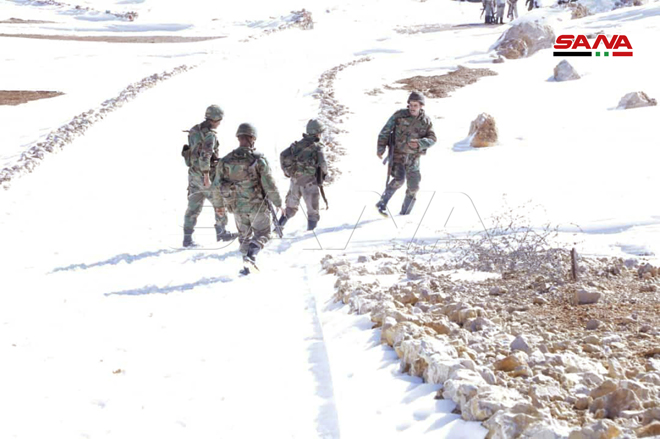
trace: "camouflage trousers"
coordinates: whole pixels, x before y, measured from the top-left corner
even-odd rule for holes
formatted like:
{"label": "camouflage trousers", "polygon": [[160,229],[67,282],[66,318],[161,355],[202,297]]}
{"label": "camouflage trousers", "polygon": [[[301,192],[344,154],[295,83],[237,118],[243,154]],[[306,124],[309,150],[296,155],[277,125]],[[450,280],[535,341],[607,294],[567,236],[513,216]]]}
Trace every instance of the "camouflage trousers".
{"label": "camouflage trousers", "polygon": [[269,211],[262,205],[263,209],[253,211],[235,212],[234,217],[239,235],[238,239],[240,244],[240,250],[243,255],[246,255],[250,244],[254,242],[261,250],[271,238],[271,221]]}
{"label": "camouflage trousers", "polygon": [[407,186],[406,197],[414,198],[419,189],[421,179],[421,175],[419,167],[419,159],[408,162],[399,162],[395,161],[392,166],[391,174],[392,178],[383,194],[381,199],[386,204],[398,189],[401,188],[407,181]]}
{"label": "camouflage trousers", "polygon": [[[197,219],[203,208],[204,200],[208,200],[212,204],[211,187],[205,189],[203,185],[203,180],[199,181],[197,177],[193,176],[189,176],[188,197],[188,206],[184,218],[184,230],[193,230],[197,222]],[[228,222],[227,216],[218,216],[214,209],[215,221],[215,225],[220,227],[225,228]]]}
{"label": "camouflage trousers", "polygon": [[305,202],[307,211],[308,220],[314,221],[318,222],[320,218],[319,209],[320,190],[316,182],[316,176],[303,176],[298,178],[292,178],[285,202],[286,206],[285,214],[287,218],[291,218],[297,213],[301,196]]}

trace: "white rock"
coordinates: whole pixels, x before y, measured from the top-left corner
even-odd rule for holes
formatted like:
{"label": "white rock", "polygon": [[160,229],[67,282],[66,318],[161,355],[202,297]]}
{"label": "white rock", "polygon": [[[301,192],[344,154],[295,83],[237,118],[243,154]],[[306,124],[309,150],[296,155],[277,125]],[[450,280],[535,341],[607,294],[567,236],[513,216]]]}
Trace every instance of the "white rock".
{"label": "white rock", "polygon": [[632,92],[627,94],[621,99],[617,108],[620,109],[627,109],[644,107],[657,105],[657,100],[649,97],[643,92]]}
{"label": "white rock", "polygon": [[562,81],[575,80],[580,79],[580,75],[578,73],[570,63],[566,60],[562,60],[554,69],[554,79],[557,81]]}

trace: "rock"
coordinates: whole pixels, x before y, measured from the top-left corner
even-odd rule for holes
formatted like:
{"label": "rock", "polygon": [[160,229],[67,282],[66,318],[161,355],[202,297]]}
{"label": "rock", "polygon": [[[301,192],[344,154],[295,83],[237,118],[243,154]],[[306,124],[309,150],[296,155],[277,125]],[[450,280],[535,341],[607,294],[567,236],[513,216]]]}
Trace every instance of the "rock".
{"label": "rock", "polygon": [[498,286],[494,286],[489,289],[489,295],[496,296],[500,296],[507,293],[507,290]]}
{"label": "rock", "polygon": [[443,357],[437,355],[430,357],[430,361],[423,376],[426,382],[432,384],[440,384],[445,383],[454,372],[465,369],[468,370],[462,362],[463,360],[456,358],[454,359]]}
{"label": "rock", "polygon": [[492,370],[486,367],[480,367],[477,369],[480,374],[487,384],[493,385],[496,384],[496,379],[495,375]]}
{"label": "rock", "polygon": [[470,146],[478,148],[479,147],[486,147],[496,145],[498,138],[498,133],[494,118],[486,113],[482,113],[471,123],[469,131],[470,141]]}
{"label": "rock", "polygon": [[533,304],[538,305],[544,305],[548,303],[548,301],[541,297],[535,297],[533,300]]}
{"label": "rock", "polygon": [[656,407],[655,408],[651,408],[646,410],[643,414],[642,419],[642,425],[646,425],[653,422],[654,421],[660,421],[660,408]]}
{"label": "rock", "polygon": [[640,292],[643,293],[650,293],[657,292],[658,289],[656,285],[654,284],[645,284],[640,287]]}
{"label": "rock", "polygon": [[505,62],[504,58],[503,58],[500,56],[499,56],[493,60],[493,63],[503,63]]}
{"label": "rock", "polygon": [[600,337],[599,337],[595,335],[590,335],[584,339],[584,343],[595,345],[601,345],[602,343]]}
{"label": "rock", "polygon": [[644,356],[648,357],[652,357],[656,355],[660,355],[660,347],[655,347],[649,350],[644,353]]}
{"label": "rock", "polygon": [[468,322],[463,327],[471,332],[476,332],[481,331],[485,328],[495,326],[495,324],[491,321],[482,317],[478,317]]}
{"label": "rock", "polygon": [[590,392],[590,397],[594,399],[599,398],[612,392],[616,390],[618,386],[614,381],[610,380],[606,380],[595,389]]}
{"label": "rock", "polygon": [[417,280],[421,279],[425,277],[425,273],[424,268],[416,263],[412,262],[406,264],[405,269],[408,280]]}
{"label": "rock", "polygon": [[598,320],[594,319],[587,321],[586,328],[588,330],[595,330],[599,328],[602,322]]}
{"label": "rock", "polygon": [[508,59],[516,59],[530,56],[539,50],[552,47],[556,38],[552,27],[542,22],[523,21],[511,26],[498,40],[492,47],[500,55]]}
{"label": "rock", "polygon": [[569,435],[568,439],[615,439],[621,435],[621,430],[612,421],[606,420],[601,420],[592,425],[584,427],[580,429],[572,431]]}
{"label": "rock", "polygon": [[573,67],[567,60],[562,60],[554,69],[554,79],[557,81],[562,81],[575,80],[580,79],[580,75],[578,73]]}
{"label": "rock", "polygon": [[[381,336],[381,339],[385,341],[390,347],[395,347],[405,340],[415,338],[420,338],[425,332],[417,325],[410,322],[399,322],[386,329],[388,330],[383,329]],[[386,322],[392,323],[391,319],[397,321],[388,316],[385,321]],[[382,327],[385,328],[385,323]]]}
{"label": "rock", "polygon": [[522,351],[528,354],[530,354],[532,350],[528,342],[527,341],[524,336],[520,335],[518,335],[513,341],[510,345],[511,351],[518,351],[516,350]]}
{"label": "rock", "polygon": [[408,371],[412,376],[425,377],[429,377],[427,369],[431,363],[447,360],[451,360],[457,357],[456,349],[446,341],[424,335],[418,339],[410,339],[402,341],[399,345],[395,345],[395,350],[401,359],[402,371]]}
{"label": "rock", "polygon": [[549,385],[549,386],[534,385],[530,387],[529,395],[532,399],[532,401],[536,407],[543,407],[543,402],[554,401],[563,401],[565,398],[558,386]]}
{"label": "rock", "polygon": [[466,404],[467,402],[477,394],[479,387],[487,385],[487,384],[480,374],[468,369],[460,369],[453,372],[450,378],[445,381],[443,387],[443,398],[454,401],[459,407]]}
{"label": "rock", "polygon": [[649,97],[643,92],[632,92],[625,95],[620,101],[617,108],[620,109],[627,109],[644,107],[657,105],[657,101]]}
{"label": "rock", "polygon": [[654,387],[653,389],[642,384],[636,381],[628,380],[622,380],[619,384],[620,388],[627,389],[633,391],[638,398],[642,401],[655,400],[657,397],[657,391]]}
{"label": "rock", "polygon": [[571,19],[579,19],[591,15],[590,11],[589,10],[586,6],[581,3],[570,3],[569,5],[573,10],[571,14]]}
{"label": "rock", "polygon": [[510,410],[501,410],[496,413],[482,425],[489,430],[488,437],[492,439],[505,439],[523,437],[548,437],[546,436],[522,436],[525,431],[531,426],[538,423],[543,420],[541,413],[535,408],[527,402],[521,402],[512,407]]}
{"label": "rock", "polygon": [[652,423],[636,429],[635,432],[639,438],[650,437],[660,435],[660,421],[653,421]]}
{"label": "rock", "polygon": [[611,419],[619,418],[623,411],[630,410],[639,410],[643,408],[641,403],[633,391],[621,388],[594,400],[589,408],[589,412]]}
{"label": "rock", "polygon": [[498,411],[503,409],[510,408],[523,401],[521,395],[515,390],[497,386],[484,385],[478,388],[477,394],[472,397],[467,403],[461,405],[462,419],[469,421],[483,421],[489,418]]}
{"label": "rock", "polygon": [[512,373],[511,372],[511,376],[515,378],[520,377],[529,378],[533,376],[533,373],[531,369],[527,366],[522,365],[517,367],[516,367]]}
{"label": "rock", "polygon": [[526,361],[518,354],[513,354],[503,359],[496,361],[494,365],[494,369],[506,372],[510,372],[515,370],[518,366],[526,365]]}
{"label": "rock", "polygon": [[624,369],[623,368],[617,359],[611,357],[608,361],[608,377],[615,379],[624,379],[625,377]]}
{"label": "rock", "polygon": [[363,255],[361,255],[360,257],[359,255],[357,262],[360,263],[365,263],[369,261],[369,258],[367,256]]}
{"label": "rock", "polygon": [[600,299],[602,295],[600,292],[585,290],[587,289],[581,289],[575,292],[575,301],[578,305],[587,304],[593,304],[597,303]]}
{"label": "rock", "polygon": [[588,396],[581,396],[579,397],[578,397],[574,405],[577,410],[586,410],[592,402],[593,400],[594,399]]}
{"label": "rock", "polygon": [[443,320],[434,320],[430,322],[425,324],[425,326],[429,327],[439,334],[447,335],[451,333],[452,329],[450,322]]}

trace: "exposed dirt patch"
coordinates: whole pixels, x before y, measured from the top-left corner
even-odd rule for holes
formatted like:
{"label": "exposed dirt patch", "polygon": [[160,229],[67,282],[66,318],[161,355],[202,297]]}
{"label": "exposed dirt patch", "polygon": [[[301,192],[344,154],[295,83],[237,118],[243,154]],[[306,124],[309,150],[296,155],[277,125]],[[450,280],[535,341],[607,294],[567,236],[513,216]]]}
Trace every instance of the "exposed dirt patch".
{"label": "exposed dirt patch", "polygon": [[7,20],[0,20],[0,24],[46,24],[55,23],[50,21],[31,20],[27,20],[16,18],[11,18]]}
{"label": "exposed dirt patch", "polygon": [[17,105],[36,100],[50,98],[62,95],[64,94],[60,92],[48,91],[8,91],[0,90],[0,105]]}
{"label": "exposed dirt patch", "polygon": [[95,42],[120,43],[148,43],[152,44],[159,43],[187,43],[204,41],[216,39],[225,38],[225,36],[191,37],[179,36],[84,36],[62,35],[17,34],[7,34],[1,33],[0,37],[6,37],[53,40]]}
{"label": "exposed dirt patch", "polygon": [[497,75],[497,73],[489,69],[483,68],[472,69],[460,66],[457,70],[444,75],[434,76],[417,76],[396,81],[397,83],[404,84],[403,89],[413,91],[420,91],[430,98],[442,98],[447,97],[449,93],[457,89],[476,82],[480,77]]}

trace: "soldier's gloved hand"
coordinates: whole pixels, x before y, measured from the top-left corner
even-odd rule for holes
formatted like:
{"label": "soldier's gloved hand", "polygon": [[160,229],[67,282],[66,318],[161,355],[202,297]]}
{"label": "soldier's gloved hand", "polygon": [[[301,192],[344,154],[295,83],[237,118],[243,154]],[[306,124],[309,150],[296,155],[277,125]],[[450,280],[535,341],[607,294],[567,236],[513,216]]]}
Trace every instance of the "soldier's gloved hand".
{"label": "soldier's gloved hand", "polygon": [[419,142],[417,139],[413,139],[408,142],[408,146],[412,149],[417,149],[419,146]]}
{"label": "soldier's gloved hand", "polygon": [[220,216],[225,216],[226,210],[224,207],[219,207],[215,209],[216,213]]}
{"label": "soldier's gloved hand", "polygon": [[383,154],[385,153],[377,153],[378,158],[381,159],[383,158]]}
{"label": "soldier's gloved hand", "polygon": [[209,173],[207,172],[206,171],[203,175],[204,181],[203,180],[204,187],[210,187],[211,184],[210,183]]}

